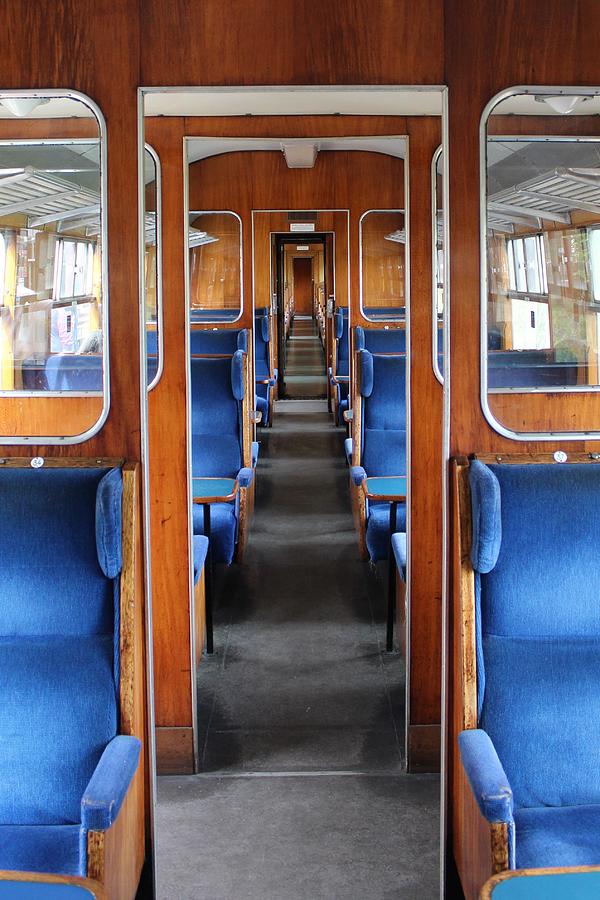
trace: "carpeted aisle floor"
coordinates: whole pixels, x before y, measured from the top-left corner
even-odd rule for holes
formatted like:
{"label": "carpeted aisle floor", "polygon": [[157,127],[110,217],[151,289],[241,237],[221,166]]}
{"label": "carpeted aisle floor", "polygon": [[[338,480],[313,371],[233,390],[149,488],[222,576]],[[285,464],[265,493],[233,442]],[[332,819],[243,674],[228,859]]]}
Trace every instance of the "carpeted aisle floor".
{"label": "carpeted aisle floor", "polygon": [[326,397],[327,383],[325,355],[318,334],[317,326],[315,320],[307,316],[296,316],[293,321],[288,341],[286,363],[284,375],[285,399],[314,399]]}
{"label": "carpeted aisle floor", "polygon": [[157,830],[159,898],[172,900],[388,900],[438,897],[439,780],[433,776],[407,776],[404,771],[404,666],[398,655],[384,654],[384,587],[358,558],[342,450],[342,432],[334,430],[324,401],[281,401],[276,404],[273,429],[260,435],[263,441],[257,476],[256,510],[244,565],[217,573],[216,656],[204,659],[198,675],[203,775],[159,778]]}

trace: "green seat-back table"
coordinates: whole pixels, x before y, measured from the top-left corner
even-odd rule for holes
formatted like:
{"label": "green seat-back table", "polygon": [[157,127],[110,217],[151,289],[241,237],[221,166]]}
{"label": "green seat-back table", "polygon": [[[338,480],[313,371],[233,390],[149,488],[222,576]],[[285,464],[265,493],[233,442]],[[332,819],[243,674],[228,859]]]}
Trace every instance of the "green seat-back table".
{"label": "green seat-back table", "polygon": [[560,869],[518,870],[502,873],[489,880],[482,889],[480,896],[481,900],[589,900],[600,897],[600,867],[584,867]]}

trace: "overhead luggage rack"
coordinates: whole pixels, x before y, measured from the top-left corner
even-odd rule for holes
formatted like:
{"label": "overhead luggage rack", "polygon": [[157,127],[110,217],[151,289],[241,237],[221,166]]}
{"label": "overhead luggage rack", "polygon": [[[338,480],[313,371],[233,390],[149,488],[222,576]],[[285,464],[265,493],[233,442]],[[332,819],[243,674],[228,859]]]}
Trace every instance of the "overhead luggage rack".
{"label": "overhead luggage rack", "polygon": [[32,228],[41,227],[46,224],[70,220],[70,227],[75,227],[73,220],[77,220],[77,225],[98,223],[100,213],[100,196],[98,192],[81,186],[75,183],[27,166],[20,170],[0,170],[0,218],[17,213],[24,213],[28,218],[28,227]]}
{"label": "overhead luggage rack", "polygon": [[514,231],[514,224],[533,225],[539,227],[544,219],[570,225],[573,211],[585,211],[600,215],[600,168],[567,168],[561,167],[491,195],[488,200],[488,224],[492,229]]}

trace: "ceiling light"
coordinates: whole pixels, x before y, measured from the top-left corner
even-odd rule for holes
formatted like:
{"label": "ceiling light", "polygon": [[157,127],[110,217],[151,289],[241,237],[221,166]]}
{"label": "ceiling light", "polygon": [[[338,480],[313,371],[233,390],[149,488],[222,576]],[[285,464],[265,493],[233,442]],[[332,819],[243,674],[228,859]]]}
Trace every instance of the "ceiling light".
{"label": "ceiling light", "polygon": [[563,115],[569,114],[574,109],[578,102],[582,102],[590,98],[576,95],[536,95],[534,99],[538,102],[545,103],[556,113]]}
{"label": "ceiling light", "polygon": [[41,105],[49,103],[49,98],[27,97],[4,97],[0,102],[10,112],[17,117],[26,117],[34,110]]}
{"label": "ceiling light", "polygon": [[288,144],[282,143],[281,148],[286,160],[288,168],[310,168],[314,167],[319,149],[318,144],[312,144],[296,143]]}

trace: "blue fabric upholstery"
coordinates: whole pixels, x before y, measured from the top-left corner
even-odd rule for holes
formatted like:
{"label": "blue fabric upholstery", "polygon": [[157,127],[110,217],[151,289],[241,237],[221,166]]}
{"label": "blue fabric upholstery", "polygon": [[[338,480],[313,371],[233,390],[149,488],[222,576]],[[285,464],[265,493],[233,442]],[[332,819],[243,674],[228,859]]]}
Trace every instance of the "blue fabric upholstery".
{"label": "blue fabric upholstery", "polygon": [[556,808],[550,807],[516,810],[515,815],[516,855],[515,868],[538,868],[572,866],[600,866],[600,843],[598,839],[600,832],[600,805],[587,805]]}
{"label": "blue fabric upholstery", "polygon": [[4,869],[20,871],[62,873],[67,874],[85,876],[87,868],[86,859],[87,850],[86,845],[87,835],[80,825],[0,825],[0,860]]}
{"label": "blue fabric upholstery", "polygon": [[208,538],[201,534],[193,534],[193,554],[194,576],[194,583],[195,585],[198,581],[205,563],[209,545]]}
{"label": "blue fabric upholstery", "polygon": [[260,443],[257,441],[253,441],[251,445],[251,454],[252,466],[256,467],[259,458],[260,448]]}
{"label": "blue fabric upholstery", "polygon": [[463,766],[481,813],[490,823],[513,824],[513,795],[504,770],[489,736],[482,729],[466,730],[459,734],[458,739],[459,749]]}
{"label": "blue fabric upholstery", "polygon": [[379,353],[398,352],[402,353],[406,351],[406,332],[404,328],[386,329],[366,329],[361,326],[357,326],[355,330],[354,347],[356,351],[365,349],[373,353]]}
{"label": "blue fabric upholstery", "polygon": [[[384,560],[388,558],[390,546],[390,504],[386,502],[369,502],[368,507],[368,512],[366,536],[366,541],[370,559],[374,561]],[[396,526],[398,530],[406,531],[406,503],[398,503],[397,507]]]}
{"label": "blue fabric upholstery", "polygon": [[103,753],[81,800],[81,823],[86,830],[106,831],[116,820],[138,765],[141,749],[141,742],[133,736],[117,735],[107,746]]}
{"label": "blue fabric upholstery", "polygon": [[348,465],[351,465],[352,456],[353,448],[352,438],[346,438],[344,442],[344,449],[346,458]]}
{"label": "blue fabric upholstery", "polygon": [[46,365],[46,377],[49,391],[101,391],[103,386],[102,382],[103,376],[102,356],[69,354],[57,354],[48,358]]}
{"label": "blue fabric upholstery", "polygon": [[[270,411],[272,390],[277,380],[277,371],[271,372],[270,351],[270,321],[268,309],[260,308],[255,311],[255,324],[254,339],[255,357],[254,362],[256,383],[257,407],[262,413],[261,425],[266,426],[271,425],[269,415]],[[267,379],[269,383],[260,383]]]}
{"label": "blue fabric upholstery", "polygon": [[472,535],[471,558],[474,569],[481,573],[488,573],[496,564],[500,550],[502,536],[500,486],[496,477],[488,466],[474,460],[470,465],[469,474],[472,514]]}
{"label": "blue fabric upholstery", "polygon": [[0,588],[0,683],[2,687],[0,722],[0,868],[16,867],[37,871],[85,872],[86,850],[80,803],[107,745],[116,738],[118,725],[118,580],[122,555],[120,545],[122,480],[120,471],[100,468],[10,468],[0,474],[0,541],[3,549]]}
{"label": "blue fabric upholstery", "polygon": [[[235,504],[231,503],[217,503],[211,505],[211,531],[212,557],[215,562],[230,565],[233,559],[237,537],[237,522]],[[204,535],[204,522],[203,507],[198,504],[193,504],[193,527],[194,535]]]}
{"label": "blue fabric upholstery", "polygon": [[190,354],[221,354],[232,355],[237,350],[247,351],[248,338],[246,329],[239,330],[235,329],[215,328],[211,329],[193,329],[190,333]]}
{"label": "blue fabric upholstery", "polygon": [[407,562],[407,541],[405,532],[397,532],[392,535],[391,542],[397,567],[403,579],[405,578],[405,574]]}
{"label": "blue fabric upholstery", "polygon": [[[241,400],[236,398],[234,391],[243,396],[243,385],[241,375],[242,351],[236,351],[232,358],[192,358],[192,469],[194,476],[245,478],[244,473],[253,469],[242,470],[243,458],[242,442],[243,438]],[[211,509],[211,539],[213,559],[219,562],[232,563],[237,537],[237,504],[233,502],[229,504],[212,504]],[[193,509],[194,534],[204,534],[203,508],[196,504]]]}
{"label": "blue fabric upholstery", "polygon": [[244,392],[245,388],[243,368],[244,352],[238,349],[232,356],[231,367],[231,383],[233,395],[237,401],[242,401],[244,397]]}
{"label": "blue fabric upholstery", "polygon": [[[360,389],[362,408],[361,424],[362,428],[360,461],[368,476],[400,475],[406,473],[406,358],[402,355],[376,355],[364,350],[358,352],[361,377]],[[389,503],[367,503],[366,542],[370,557],[373,561],[385,559],[389,556]],[[398,531],[406,531],[406,503],[398,503],[396,527]]]}
{"label": "blue fabric upholstery", "polygon": [[[488,733],[515,796],[516,854],[518,865],[571,865],[599,861],[600,853],[591,854],[586,822],[598,822],[599,812],[584,812],[590,807],[600,808],[600,768],[597,761],[600,742],[600,562],[596,538],[600,514],[600,469],[592,464],[536,465],[489,465],[500,492],[490,488],[491,480],[478,492],[479,544],[483,533],[499,543],[496,565],[487,572],[477,571],[478,675],[481,708],[478,725]],[[491,556],[484,553],[484,570]],[[476,475],[475,480],[480,487],[484,480]]]}

